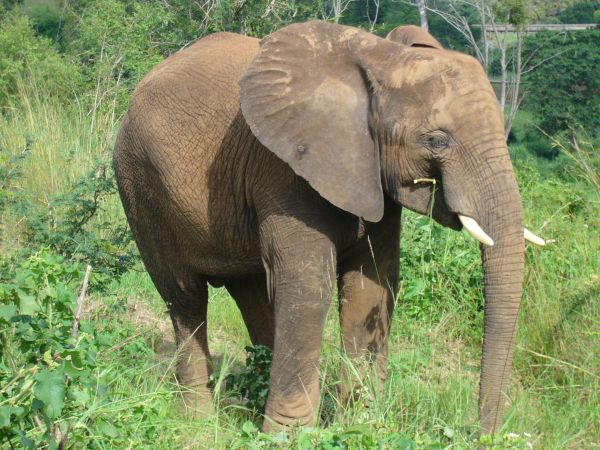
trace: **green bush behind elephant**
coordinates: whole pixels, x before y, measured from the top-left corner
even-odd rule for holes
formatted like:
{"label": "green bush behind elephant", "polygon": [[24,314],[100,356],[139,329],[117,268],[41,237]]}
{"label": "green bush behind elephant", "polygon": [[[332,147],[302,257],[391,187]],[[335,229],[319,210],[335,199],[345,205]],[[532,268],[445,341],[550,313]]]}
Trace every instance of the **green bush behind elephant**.
{"label": "green bush behind elephant", "polygon": [[[511,366],[516,319],[521,296],[523,260],[523,215],[520,198],[504,138],[503,119],[496,97],[479,62],[468,56],[443,49],[433,37],[415,27],[402,27],[383,39],[354,28],[319,22],[309,22],[286,27],[262,40],[226,33],[211,35],[160,63],[137,87],[117,138],[114,161],[121,198],[143,260],[157,288],[167,304],[181,351],[177,369],[187,407],[199,413],[211,412],[209,348],[207,338],[207,283],[226,287],[239,306],[253,342],[274,349],[264,428],[313,423],[319,395],[318,369],[323,327],[333,288],[337,282],[343,347],[351,358],[371,360],[381,381],[386,379],[390,321],[398,284],[401,207],[430,215],[441,224],[459,230],[464,224],[481,242],[484,273],[485,323],[480,396],[480,415],[483,432],[497,431],[502,423],[502,391],[506,387]],[[342,373],[342,397],[351,396],[353,383],[350,374]]]}

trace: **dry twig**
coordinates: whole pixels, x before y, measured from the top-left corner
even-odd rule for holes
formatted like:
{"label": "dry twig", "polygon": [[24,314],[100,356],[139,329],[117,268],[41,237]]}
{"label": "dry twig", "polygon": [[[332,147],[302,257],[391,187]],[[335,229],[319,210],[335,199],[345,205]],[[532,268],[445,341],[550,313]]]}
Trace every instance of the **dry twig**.
{"label": "dry twig", "polygon": [[76,312],[73,324],[71,335],[75,338],[77,336],[83,303],[87,292],[89,280],[92,268],[88,263],[84,277],[82,288],[79,296],[77,300]]}

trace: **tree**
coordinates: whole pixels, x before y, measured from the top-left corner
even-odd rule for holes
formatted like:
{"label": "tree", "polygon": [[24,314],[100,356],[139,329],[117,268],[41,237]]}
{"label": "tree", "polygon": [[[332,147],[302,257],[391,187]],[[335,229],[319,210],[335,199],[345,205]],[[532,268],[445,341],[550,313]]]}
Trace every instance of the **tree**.
{"label": "tree", "polygon": [[561,23],[594,23],[594,12],[600,9],[600,2],[596,0],[595,1],[579,2],[569,6],[563,11],[558,14],[558,18]]}
{"label": "tree", "polygon": [[570,134],[574,133],[578,127],[583,127],[592,136],[600,136],[600,52],[600,29],[569,32],[564,34],[540,33],[524,40],[524,52],[536,52],[530,61],[531,66],[540,68],[524,74],[524,82],[527,93],[525,104],[527,108],[536,114],[540,121],[540,126],[546,133],[553,134],[565,131]]}
{"label": "tree", "polygon": [[324,13],[324,18],[332,17],[335,23],[338,23],[343,13],[345,12],[352,0],[329,0],[325,6]]}
{"label": "tree", "polygon": [[429,27],[427,15],[427,9],[426,5],[425,0],[416,0],[416,4],[419,12],[421,29],[422,27],[425,31],[429,31]]}

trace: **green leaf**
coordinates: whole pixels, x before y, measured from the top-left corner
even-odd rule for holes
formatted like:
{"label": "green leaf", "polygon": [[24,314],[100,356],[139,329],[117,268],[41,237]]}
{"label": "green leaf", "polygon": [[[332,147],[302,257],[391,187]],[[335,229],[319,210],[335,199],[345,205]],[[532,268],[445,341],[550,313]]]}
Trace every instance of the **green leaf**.
{"label": "green leaf", "polygon": [[88,390],[80,387],[76,387],[70,389],[68,393],[68,398],[76,403],[83,406],[88,404],[91,398],[88,392]]}
{"label": "green leaf", "polygon": [[19,309],[21,314],[26,315],[32,315],[40,309],[35,296],[22,294],[19,297]]}
{"label": "green leaf", "polygon": [[17,309],[16,305],[0,305],[0,319],[5,320],[3,321],[9,322],[13,317],[17,315]]}
{"label": "green leaf", "polygon": [[65,389],[66,389],[64,376],[60,373],[53,371],[44,370],[35,375],[36,383],[34,389],[34,393],[35,397],[44,403],[43,412],[51,419],[58,417],[61,413],[64,405]]}
{"label": "green leaf", "polygon": [[0,408],[0,428],[6,428],[10,427],[10,423],[11,409],[13,409],[9,406],[3,406],[1,407]]}
{"label": "green leaf", "polygon": [[100,419],[97,424],[97,428],[100,433],[106,436],[113,438],[117,438],[118,436],[118,431],[116,427],[110,422],[105,420]]}
{"label": "green leaf", "polygon": [[252,435],[256,433],[258,431],[255,425],[250,421],[246,421],[242,426],[242,431],[248,435]]}

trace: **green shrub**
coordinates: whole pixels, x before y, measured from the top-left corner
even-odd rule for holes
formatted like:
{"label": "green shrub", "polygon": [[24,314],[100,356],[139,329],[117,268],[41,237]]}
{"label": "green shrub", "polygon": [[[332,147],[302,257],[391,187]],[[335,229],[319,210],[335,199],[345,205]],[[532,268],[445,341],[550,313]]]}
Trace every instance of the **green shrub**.
{"label": "green shrub", "polygon": [[240,373],[227,375],[226,380],[226,388],[247,402],[246,406],[256,413],[264,414],[269,388],[269,379],[271,366],[272,354],[271,350],[263,346],[257,346],[253,347],[245,347],[247,354],[245,367]]}
{"label": "green shrub", "polygon": [[48,38],[37,36],[29,19],[16,10],[5,14],[0,21],[0,105],[5,105],[13,101],[20,88],[33,94],[43,87],[44,94],[65,100],[71,97],[72,92],[80,84],[80,75],[77,67],[57,52]]}
{"label": "green shrub", "polygon": [[69,425],[65,418],[77,410],[84,410],[95,393],[97,385],[94,373],[96,366],[96,355],[101,344],[94,332],[83,324],[77,336],[71,336],[71,330],[74,316],[75,294],[81,274],[78,264],[66,263],[61,257],[54,255],[47,250],[42,250],[19,264],[10,280],[0,285],[0,376],[0,443],[13,445],[17,440],[22,447],[33,449],[45,444],[54,449],[58,446],[57,437],[66,433]]}
{"label": "green shrub", "polygon": [[40,247],[47,247],[56,253],[74,260],[93,265],[95,272],[95,278],[92,284],[93,289],[100,288],[130,270],[139,260],[138,254],[133,242],[131,234],[124,219],[115,222],[114,217],[100,217],[107,200],[116,197],[116,186],[112,168],[100,162],[65,193],[50,195],[47,204],[42,204],[32,199],[32,194],[19,188],[17,182],[22,173],[21,166],[28,156],[27,145],[22,152],[11,158],[0,167],[0,186],[2,190],[0,197],[0,210],[10,204],[10,210],[6,213],[21,218],[20,233],[23,238],[18,252],[25,256]]}
{"label": "green shrub", "polygon": [[527,92],[522,106],[536,114],[540,127],[547,133],[553,135],[562,131],[568,131],[573,128],[582,127],[595,137],[600,129],[600,54],[597,50],[600,46],[600,29],[593,29],[562,34],[543,32],[524,39],[523,54],[532,55],[529,66],[540,66],[523,77],[523,87]]}

